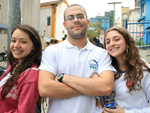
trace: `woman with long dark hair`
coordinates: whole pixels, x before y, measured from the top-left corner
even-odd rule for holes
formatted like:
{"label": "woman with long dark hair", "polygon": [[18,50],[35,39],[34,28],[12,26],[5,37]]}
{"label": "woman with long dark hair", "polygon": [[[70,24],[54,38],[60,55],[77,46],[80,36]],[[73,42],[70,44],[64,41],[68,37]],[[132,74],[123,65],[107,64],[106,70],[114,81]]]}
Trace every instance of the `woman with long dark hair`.
{"label": "woman with long dark hair", "polygon": [[38,66],[40,65],[42,52],[42,47],[40,38],[38,32],[32,27],[28,25],[18,25],[12,32],[11,37],[10,50],[8,54],[8,60],[10,64],[3,75],[0,78],[0,113],[8,112],[11,113],[35,113],[35,106],[39,96],[38,87]]}
{"label": "woman with long dark hair", "polygon": [[104,108],[105,110],[102,112],[107,113],[148,113],[150,112],[150,108],[148,105],[148,101],[150,101],[150,64],[140,57],[138,48],[137,47],[133,39],[126,29],[119,27],[113,27],[106,31],[105,38],[104,37],[105,42],[104,45],[110,55],[111,55],[112,59],[112,65],[116,68],[117,72],[115,76],[115,82],[114,86],[115,94],[116,109],[112,109]]}

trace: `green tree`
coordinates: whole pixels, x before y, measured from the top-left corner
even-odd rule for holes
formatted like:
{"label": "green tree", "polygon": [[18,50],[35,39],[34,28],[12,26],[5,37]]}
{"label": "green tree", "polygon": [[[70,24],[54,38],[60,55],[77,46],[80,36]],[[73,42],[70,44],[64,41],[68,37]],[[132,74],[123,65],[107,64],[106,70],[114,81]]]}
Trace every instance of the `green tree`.
{"label": "green tree", "polygon": [[92,22],[91,22],[88,29],[87,34],[88,37],[91,42],[93,42],[93,37],[98,36],[99,37],[100,36],[100,32],[102,23],[98,22],[96,24]]}

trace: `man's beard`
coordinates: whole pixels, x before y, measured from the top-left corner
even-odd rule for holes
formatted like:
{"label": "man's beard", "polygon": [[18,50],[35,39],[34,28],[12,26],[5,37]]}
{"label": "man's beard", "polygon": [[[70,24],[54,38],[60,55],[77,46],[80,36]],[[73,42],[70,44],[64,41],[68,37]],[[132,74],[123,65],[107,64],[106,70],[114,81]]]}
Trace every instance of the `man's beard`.
{"label": "man's beard", "polygon": [[86,31],[83,32],[82,30],[80,33],[76,33],[68,31],[69,34],[71,38],[77,39],[81,39],[81,38],[85,37],[86,33]]}
{"label": "man's beard", "polygon": [[68,34],[69,34],[71,38],[77,39],[81,39],[81,38],[85,37],[87,29],[87,27],[83,27],[85,28],[79,31],[81,32],[74,32],[70,30],[68,30]]}

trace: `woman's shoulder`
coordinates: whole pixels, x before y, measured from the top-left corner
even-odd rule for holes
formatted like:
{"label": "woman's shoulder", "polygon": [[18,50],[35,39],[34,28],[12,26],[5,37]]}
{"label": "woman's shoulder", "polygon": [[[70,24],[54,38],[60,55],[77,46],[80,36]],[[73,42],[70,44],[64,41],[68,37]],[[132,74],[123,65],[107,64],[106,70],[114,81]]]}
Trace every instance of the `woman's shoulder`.
{"label": "woman's shoulder", "polygon": [[37,65],[33,65],[33,66],[27,69],[21,74],[20,79],[24,79],[25,77],[25,81],[28,82],[33,82],[37,81],[38,77],[38,66]]}
{"label": "woman's shoulder", "polygon": [[[150,70],[150,63],[148,63],[145,59],[141,58],[141,59],[146,65]],[[143,66],[143,70],[145,70],[146,69],[147,71],[146,67]]]}
{"label": "woman's shoulder", "polygon": [[25,70],[25,71],[32,70],[38,71],[38,66],[35,64],[32,65],[32,66]]}
{"label": "woman's shoulder", "polygon": [[[143,66],[143,79],[141,79],[145,81],[146,79],[146,81],[149,80],[150,78],[150,65],[145,59],[141,58],[141,60],[145,63],[147,67]],[[148,69],[147,70],[147,68],[148,68]],[[148,82],[149,82],[150,81],[148,81]]]}

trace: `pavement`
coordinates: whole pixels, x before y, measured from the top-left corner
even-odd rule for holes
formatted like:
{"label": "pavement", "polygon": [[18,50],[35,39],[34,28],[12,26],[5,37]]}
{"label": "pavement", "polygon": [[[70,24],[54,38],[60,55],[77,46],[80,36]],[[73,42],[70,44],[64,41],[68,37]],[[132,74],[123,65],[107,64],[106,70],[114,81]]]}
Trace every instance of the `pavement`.
{"label": "pavement", "polygon": [[139,49],[140,54],[142,58],[143,58],[150,63],[150,49]]}

